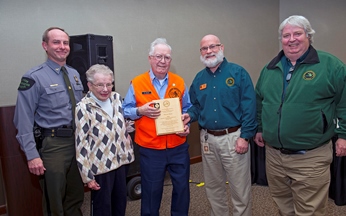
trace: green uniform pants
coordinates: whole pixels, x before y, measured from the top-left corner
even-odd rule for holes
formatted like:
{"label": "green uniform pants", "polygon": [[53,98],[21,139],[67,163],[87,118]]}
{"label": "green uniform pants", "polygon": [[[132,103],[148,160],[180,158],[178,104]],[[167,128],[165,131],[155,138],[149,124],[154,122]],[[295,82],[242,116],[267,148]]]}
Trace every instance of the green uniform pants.
{"label": "green uniform pants", "polygon": [[45,174],[41,177],[40,183],[43,193],[43,212],[45,216],[83,216],[80,208],[83,203],[84,195],[84,187],[77,166],[75,155],[75,145],[74,136],[70,137],[46,137],[43,141],[42,148],[40,152],[44,167],[46,168]]}

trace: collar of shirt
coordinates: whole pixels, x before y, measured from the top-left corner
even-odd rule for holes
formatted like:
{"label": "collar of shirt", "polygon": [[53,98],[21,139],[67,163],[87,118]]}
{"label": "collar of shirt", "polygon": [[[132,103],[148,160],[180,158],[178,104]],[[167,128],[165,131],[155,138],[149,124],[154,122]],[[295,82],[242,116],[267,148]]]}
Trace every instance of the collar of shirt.
{"label": "collar of shirt", "polygon": [[150,77],[151,81],[152,79],[152,83],[156,90],[160,98],[163,99],[165,95],[167,89],[168,83],[168,72],[166,75],[163,82],[162,81],[162,85],[160,82],[155,76],[151,68],[149,73]]}
{"label": "collar of shirt", "polygon": [[[55,73],[60,74],[61,66],[55,62],[49,59],[47,59],[46,63]],[[67,69],[66,64],[64,65],[68,73],[68,67]]]}
{"label": "collar of shirt", "polygon": [[[151,68],[150,69],[149,73],[150,77],[150,79],[151,79],[153,83],[155,81],[153,80],[158,80],[154,74]],[[164,80],[168,80],[168,73],[167,73],[164,79]]]}
{"label": "collar of shirt", "polygon": [[91,91],[90,93],[90,98],[94,99],[94,100],[96,104],[97,105],[98,105],[111,117],[113,116],[113,112],[112,103],[110,97],[108,100],[104,101],[99,100]]}
{"label": "collar of shirt", "polygon": [[206,67],[206,71],[211,74],[214,74],[215,74],[217,72],[221,72],[225,64],[226,65],[228,63],[227,59],[224,57],[222,62],[221,63],[218,67],[217,70],[216,69],[215,73],[213,73],[208,67]]}
{"label": "collar of shirt", "polygon": [[[283,67],[283,78],[284,92],[288,84],[288,81],[286,79],[287,76],[291,67],[293,67],[293,66],[290,60],[284,55],[281,58],[281,63]],[[310,46],[307,51],[299,58],[298,58],[294,67],[295,68],[305,59],[308,54],[310,50]],[[284,97],[284,94],[283,95]]]}
{"label": "collar of shirt", "polygon": [[[290,68],[293,66],[290,60],[284,55],[281,58],[281,62],[283,66],[284,74],[284,76],[285,78]],[[308,54],[310,50],[310,46],[307,51],[298,59],[297,59],[296,63],[295,67],[296,66],[303,62],[303,61],[306,57]]]}

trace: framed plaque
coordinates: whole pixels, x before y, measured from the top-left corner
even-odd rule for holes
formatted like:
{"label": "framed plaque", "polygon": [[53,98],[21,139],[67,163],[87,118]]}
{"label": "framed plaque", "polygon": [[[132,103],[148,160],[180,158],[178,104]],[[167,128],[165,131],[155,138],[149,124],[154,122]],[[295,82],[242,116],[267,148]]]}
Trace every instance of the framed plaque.
{"label": "framed plaque", "polygon": [[157,135],[161,135],[172,134],[179,132],[183,132],[184,131],[184,127],[183,122],[181,118],[182,114],[179,98],[167,98],[159,100],[154,100],[154,107],[161,110],[160,116],[159,117],[155,119],[156,131]]}

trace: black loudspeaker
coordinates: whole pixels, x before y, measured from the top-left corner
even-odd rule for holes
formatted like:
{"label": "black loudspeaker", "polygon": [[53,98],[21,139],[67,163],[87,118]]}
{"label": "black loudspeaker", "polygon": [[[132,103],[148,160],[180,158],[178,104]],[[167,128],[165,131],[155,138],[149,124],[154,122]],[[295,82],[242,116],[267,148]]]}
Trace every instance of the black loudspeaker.
{"label": "black loudspeaker", "polygon": [[[73,67],[79,72],[84,89],[84,93],[88,91],[87,81],[85,73],[89,68],[91,66],[95,64],[103,64],[107,66],[114,72],[113,46],[113,37],[107,35],[105,36],[89,34],[79,35],[70,36],[70,53],[67,59],[67,64]],[[114,92],[114,86],[113,89]]]}

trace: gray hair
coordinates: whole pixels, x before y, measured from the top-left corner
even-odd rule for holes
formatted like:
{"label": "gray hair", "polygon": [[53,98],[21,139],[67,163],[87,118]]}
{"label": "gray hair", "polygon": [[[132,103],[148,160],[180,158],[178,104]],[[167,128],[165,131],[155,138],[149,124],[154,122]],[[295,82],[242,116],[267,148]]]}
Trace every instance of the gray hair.
{"label": "gray hair", "polygon": [[315,33],[315,32],[312,28],[310,23],[304,16],[294,15],[293,15],[284,20],[280,25],[278,30],[279,36],[279,40],[283,39],[282,38],[282,33],[283,29],[287,24],[298,27],[303,28],[305,32],[307,37],[309,37],[310,44],[314,43],[313,42],[313,36]]}
{"label": "gray hair", "polygon": [[109,75],[112,77],[112,82],[114,82],[113,72],[112,71],[108,66],[100,64],[94,64],[96,65],[92,65],[86,72],[86,75],[87,81],[93,83],[94,81],[94,77],[98,72],[98,74]]}
{"label": "gray hair", "polygon": [[154,54],[155,46],[161,44],[166,45],[170,50],[171,51],[172,49],[170,45],[168,44],[166,39],[164,38],[158,38],[156,39],[151,43],[149,51],[149,55],[153,55]]}

